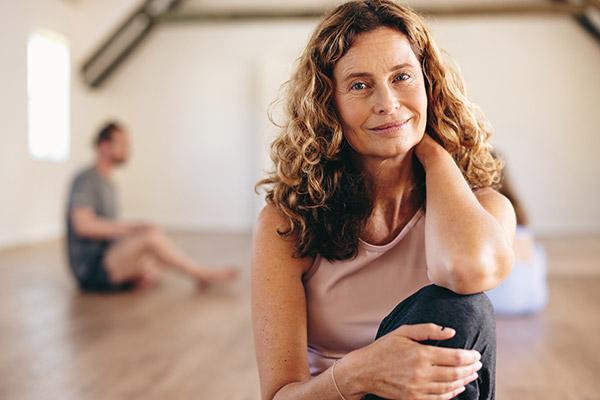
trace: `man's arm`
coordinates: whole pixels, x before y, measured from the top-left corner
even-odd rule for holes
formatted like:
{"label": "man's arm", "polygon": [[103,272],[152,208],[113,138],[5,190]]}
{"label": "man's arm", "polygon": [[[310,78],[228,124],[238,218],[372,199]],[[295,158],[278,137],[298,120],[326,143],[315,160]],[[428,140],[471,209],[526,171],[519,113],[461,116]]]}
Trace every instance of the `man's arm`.
{"label": "man's arm", "polygon": [[98,217],[92,208],[88,207],[76,207],[71,210],[71,218],[74,230],[77,235],[86,238],[100,240],[112,240],[130,233],[137,229],[138,225],[125,222],[116,221]]}
{"label": "man's arm", "polygon": [[491,289],[499,284],[511,270],[514,256],[512,246],[516,224],[515,214],[511,204],[505,197],[490,188],[482,189],[473,193],[458,167],[448,152],[427,135],[415,150],[426,171],[426,189],[427,193],[425,233],[426,237],[426,257],[430,279],[435,283],[461,294],[475,293]]}

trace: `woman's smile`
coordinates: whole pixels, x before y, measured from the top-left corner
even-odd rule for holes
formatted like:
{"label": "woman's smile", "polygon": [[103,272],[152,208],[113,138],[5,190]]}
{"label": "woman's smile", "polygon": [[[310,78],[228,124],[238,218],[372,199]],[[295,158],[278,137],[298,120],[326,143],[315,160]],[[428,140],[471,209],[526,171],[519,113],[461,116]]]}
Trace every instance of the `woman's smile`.
{"label": "woman's smile", "polygon": [[410,118],[401,119],[391,122],[382,124],[371,128],[366,128],[370,132],[376,134],[380,136],[396,136],[402,134],[408,124],[412,119],[412,117],[408,117]]}

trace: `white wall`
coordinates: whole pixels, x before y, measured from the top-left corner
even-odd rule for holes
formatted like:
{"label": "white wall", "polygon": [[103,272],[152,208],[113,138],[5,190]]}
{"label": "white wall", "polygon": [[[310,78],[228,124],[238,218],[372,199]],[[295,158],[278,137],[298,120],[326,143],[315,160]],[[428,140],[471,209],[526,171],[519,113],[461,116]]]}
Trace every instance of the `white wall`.
{"label": "white wall", "polygon": [[433,23],[434,34],[440,43],[461,65],[471,98],[481,106],[495,128],[494,141],[507,160],[509,172],[537,231],[549,234],[586,233],[600,231],[600,121],[600,43],[596,42],[569,18],[559,17],[500,19],[499,18],[457,19],[440,20]]}
{"label": "white wall", "polygon": [[0,247],[19,243],[56,237],[63,232],[63,208],[66,186],[72,172],[82,160],[89,156],[89,137],[79,133],[94,130],[109,108],[103,96],[88,93],[74,76],[72,88],[72,157],[67,163],[57,163],[33,160],[28,153],[27,133],[26,50],[28,37],[34,30],[42,28],[56,31],[69,38],[75,73],[80,60],[96,45],[97,37],[106,34],[116,22],[136,1],[113,0],[100,2],[85,2],[75,7],[76,2],[72,3],[55,0],[0,0],[0,53],[2,57],[0,65],[0,119],[2,126],[0,130]]}
{"label": "white wall", "polygon": [[168,227],[198,230],[223,231],[248,231],[254,221],[257,198],[253,191],[254,184],[261,176],[260,164],[267,146],[262,137],[269,128],[266,109],[279,85],[289,74],[289,64],[294,60],[310,30],[305,24],[294,27],[280,25],[264,26],[257,23],[243,26],[204,26],[189,25],[164,27],[153,34],[152,38],[119,73],[104,90],[120,117],[128,123],[135,147],[132,161],[120,178],[121,186],[136,189],[124,192],[123,203],[125,213],[135,218],[151,218]]}
{"label": "white wall", "polygon": [[[220,25],[167,25],[159,27],[101,90],[89,92],[74,74],[72,98],[72,159],[64,165],[31,160],[26,150],[26,37],[35,26],[54,28],[71,38],[75,74],[82,60],[137,1],[65,2],[54,0],[30,0],[19,2],[0,0],[0,52],[3,56],[0,77],[0,117],[3,122],[0,151],[0,183],[3,193],[0,211],[0,245],[57,235],[62,229],[64,193],[71,174],[91,157],[89,142],[100,121],[114,116],[128,124],[135,144],[132,162],[118,174],[124,214],[134,218],[150,218],[172,228],[227,231],[249,231],[260,201],[251,190],[267,163],[267,144],[274,131],[266,119],[266,109],[313,28],[314,22]],[[568,18],[442,19],[431,23],[437,40],[460,62],[472,98],[480,104],[496,128],[495,141],[507,157],[510,169],[537,231],[550,234],[600,232],[600,163],[597,151],[599,127],[600,47],[590,39]]]}
{"label": "white wall", "polygon": [[[277,88],[289,76],[290,66],[301,50],[314,24],[300,22],[281,24],[254,24],[219,26],[186,24],[164,26],[105,89],[137,131],[139,153],[144,149],[153,155],[142,155],[131,165],[126,182],[139,190],[126,196],[126,208],[143,216],[157,215],[164,223],[177,226],[186,218],[185,226],[210,229],[229,228],[248,229],[254,218],[247,205],[252,201],[251,187],[254,180],[243,180],[256,175],[268,164],[267,145],[274,131],[266,119],[266,107],[276,95]],[[451,53],[462,68],[471,97],[483,108],[496,130],[494,141],[505,155],[513,178],[537,232],[553,235],[600,231],[600,190],[600,158],[596,156],[600,123],[598,108],[600,97],[600,47],[568,18],[491,18],[441,19],[430,22],[439,44]],[[152,161],[167,168],[153,176],[152,190],[138,186]],[[141,91],[145,87],[146,108],[142,111],[139,99],[124,93]],[[176,199],[183,192],[190,199],[177,201],[154,197],[166,190]],[[227,151],[220,151],[223,137],[234,138],[235,144]],[[259,146],[258,156],[244,146]],[[179,109],[173,114],[159,111],[168,104],[168,110]],[[173,171],[179,171],[180,183],[173,181]],[[195,188],[187,186],[183,182],[196,182]],[[167,147],[164,138],[167,131],[170,138]],[[262,203],[254,199],[255,209]],[[206,136],[215,135],[216,142]]]}

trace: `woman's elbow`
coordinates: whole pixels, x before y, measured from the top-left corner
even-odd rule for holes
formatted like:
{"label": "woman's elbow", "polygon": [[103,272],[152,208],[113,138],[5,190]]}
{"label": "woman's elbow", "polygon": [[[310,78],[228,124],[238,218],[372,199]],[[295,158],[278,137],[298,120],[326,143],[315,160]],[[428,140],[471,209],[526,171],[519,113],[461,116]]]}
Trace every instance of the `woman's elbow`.
{"label": "woman's elbow", "polygon": [[474,257],[465,259],[465,258],[455,260],[444,267],[445,273],[432,274],[431,279],[434,283],[447,288],[458,294],[468,295],[485,291],[492,289],[502,282],[508,275],[512,269],[514,258],[514,251],[510,248],[503,248],[485,256]]}

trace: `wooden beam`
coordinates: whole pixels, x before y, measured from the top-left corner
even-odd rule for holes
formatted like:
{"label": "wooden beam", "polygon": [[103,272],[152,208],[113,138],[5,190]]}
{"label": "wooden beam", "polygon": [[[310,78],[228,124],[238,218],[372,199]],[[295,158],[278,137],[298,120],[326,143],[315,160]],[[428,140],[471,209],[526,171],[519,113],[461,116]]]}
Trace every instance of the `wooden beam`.
{"label": "wooden beam", "polygon": [[[600,45],[600,0],[584,0],[581,2],[585,9],[582,13],[574,15],[573,16],[574,21],[589,35]],[[551,3],[564,5],[569,4],[574,4],[573,0],[550,0]]]}
{"label": "wooden beam", "polygon": [[[418,13],[428,16],[445,17],[494,16],[517,15],[570,15],[575,16],[584,14],[587,4],[554,3],[506,4],[499,3],[497,4],[473,4],[421,7],[414,8]],[[196,10],[165,13],[157,19],[162,23],[197,23],[228,22],[260,20],[309,19],[315,19],[322,16],[326,9],[287,9],[283,8],[278,10],[268,9],[258,9],[223,11],[203,10]]]}
{"label": "wooden beam", "polygon": [[97,88],[104,82],[148,35],[154,26],[159,15],[172,10],[180,3],[180,0],[167,1],[155,0],[144,0],[137,9],[134,10],[101,44],[83,64],[80,70],[81,75],[85,83],[92,88]]}
{"label": "wooden beam", "polygon": [[[207,10],[175,11],[182,0],[144,0],[140,6],[113,32],[81,67],[81,73],[85,82],[91,87],[99,87],[148,35],[156,23],[222,23],[246,21],[269,20],[278,21],[282,20],[319,19],[327,9],[314,8],[310,9],[257,9],[222,11]],[[563,0],[555,0],[544,3],[498,4],[463,4],[423,7],[415,7],[416,11],[426,16],[445,17],[471,17],[521,15],[564,15],[571,16],[587,31],[600,41],[599,29],[585,13],[591,9],[597,12],[600,7],[600,0],[590,0],[574,3]]]}

